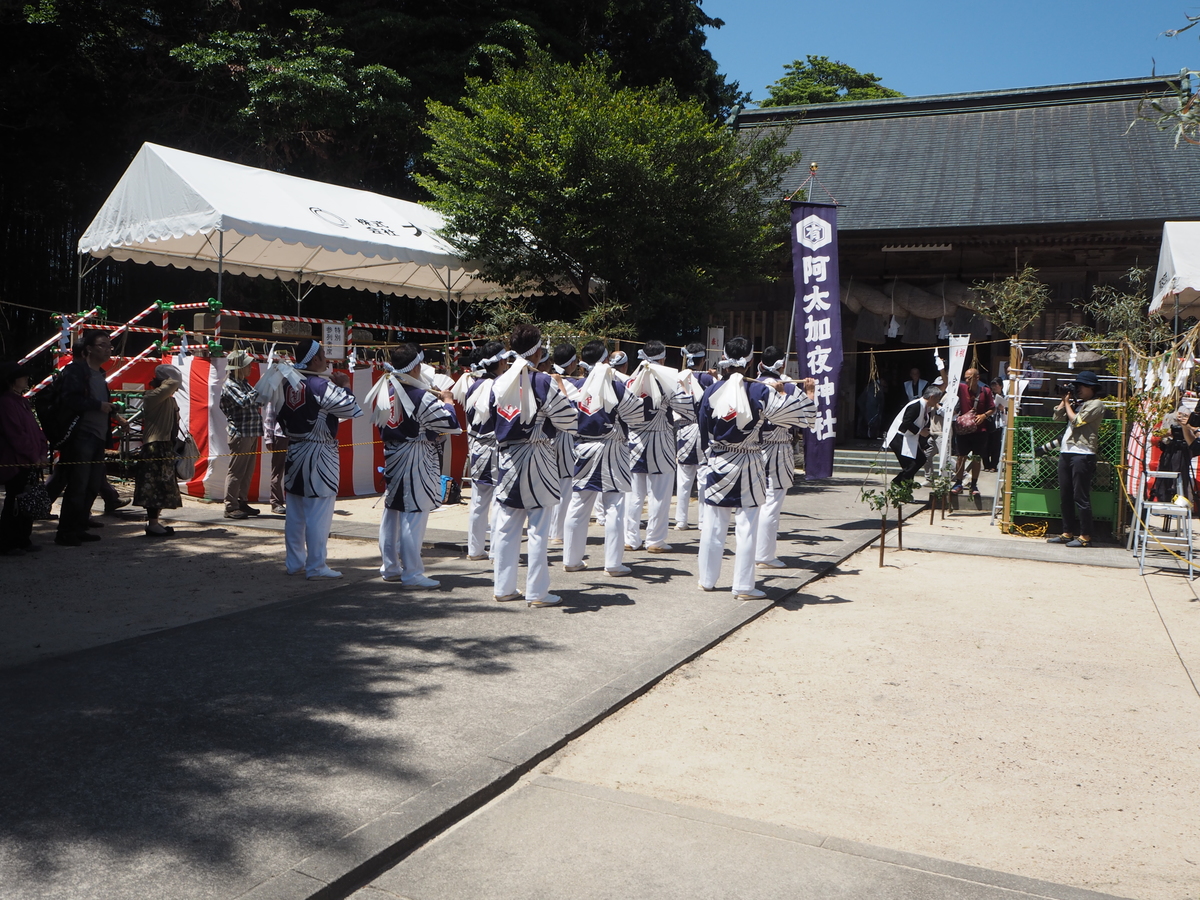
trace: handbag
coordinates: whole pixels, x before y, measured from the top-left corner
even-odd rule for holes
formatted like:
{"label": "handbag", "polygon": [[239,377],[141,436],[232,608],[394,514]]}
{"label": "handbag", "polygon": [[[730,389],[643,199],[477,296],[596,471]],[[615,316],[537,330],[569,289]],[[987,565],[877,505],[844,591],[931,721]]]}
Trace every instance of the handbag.
{"label": "handbag", "polygon": [[977,414],[978,406],[983,394],[982,385],[971,410],[958,415],[954,418],[953,431],[955,435],[966,435],[976,433],[979,429],[980,418]]}
{"label": "handbag", "polygon": [[196,463],[200,456],[198,448],[193,436],[189,433],[176,441],[174,446],[176,458],[175,463],[176,478],[181,481],[190,481],[195,477]]}
{"label": "handbag", "polygon": [[23,517],[34,520],[50,519],[52,502],[49,496],[42,476],[39,472],[35,477],[16,498],[15,502],[18,513]]}

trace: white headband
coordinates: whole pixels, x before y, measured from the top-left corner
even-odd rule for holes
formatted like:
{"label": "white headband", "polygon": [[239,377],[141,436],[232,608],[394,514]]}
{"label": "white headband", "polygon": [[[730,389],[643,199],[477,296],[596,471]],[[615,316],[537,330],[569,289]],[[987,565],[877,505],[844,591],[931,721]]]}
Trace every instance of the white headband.
{"label": "white headband", "polygon": [[611,365],[618,366],[627,362],[628,360],[627,354],[624,351],[618,350],[612,354]]}
{"label": "white headband", "polygon": [[303,358],[298,361],[297,368],[304,368],[315,356],[318,351],[321,350],[321,343],[318,341],[314,341],[310,348]]}
{"label": "white headband", "polygon": [[565,375],[568,368],[577,363],[578,359],[577,355],[573,355],[570,359],[560,366],[558,363],[553,365],[554,370],[560,375]]}
{"label": "white headband", "polygon": [[727,357],[723,357],[717,364],[719,368],[724,369],[734,367],[739,367],[743,368],[749,365],[753,358],[752,354],[748,356],[740,359],[731,359]]}
{"label": "white headband", "polygon": [[413,361],[405,367],[397,370],[394,370],[399,374],[406,374],[421,364],[424,360],[424,354],[422,350],[417,355]]}
{"label": "white headband", "polygon": [[773,366],[768,366],[760,362],[759,366],[760,372],[771,372],[777,375],[780,374],[779,370],[784,364],[786,360],[781,360],[776,362]]}
{"label": "white headband", "polygon": [[638,358],[647,361],[652,362],[665,359],[666,355],[666,350],[655,356],[647,356],[644,349],[643,349],[638,351]]}
{"label": "white headband", "polygon": [[533,347],[528,350],[517,354],[521,357],[526,359],[530,358],[536,353],[544,349],[543,345],[539,342]]}

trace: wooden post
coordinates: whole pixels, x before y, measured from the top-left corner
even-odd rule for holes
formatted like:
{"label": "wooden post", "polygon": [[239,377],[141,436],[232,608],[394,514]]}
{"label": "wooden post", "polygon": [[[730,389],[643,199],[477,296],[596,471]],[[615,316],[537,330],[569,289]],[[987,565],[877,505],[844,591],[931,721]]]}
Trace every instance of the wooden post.
{"label": "wooden post", "polygon": [[1127,401],[1129,356],[1127,347],[1122,343],[1118,364],[1118,372],[1119,378],[1117,387],[1118,413],[1120,424],[1120,440],[1119,459],[1115,468],[1115,477],[1118,481],[1116,491],[1114,523],[1114,537],[1119,539],[1125,536],[1127,518],[1130,512],[1121,500],[1124,495],[1122,481],[1126,478],[1127,448],[1129,435],[1127,429]]}
{"label": "wooden post", "polygon": [[881,533],[880,544],[879,567],[884,567],[884,553],[886,537],[886,526],[887,516],[886,507],[885,505],[881,519]]}
{"label": "wooden post", "polygon": [[903,513],[901,504],[896,505],[897,516],[898,550],[903,550],[902,534],[903,522]]}
{"label": "wooden post", "polygon": [[930,506],[930,525],[933,526],[935,519],[935,515],[936,505],[940,505],[937,499],[934,495],[931,495],[929,504]]}

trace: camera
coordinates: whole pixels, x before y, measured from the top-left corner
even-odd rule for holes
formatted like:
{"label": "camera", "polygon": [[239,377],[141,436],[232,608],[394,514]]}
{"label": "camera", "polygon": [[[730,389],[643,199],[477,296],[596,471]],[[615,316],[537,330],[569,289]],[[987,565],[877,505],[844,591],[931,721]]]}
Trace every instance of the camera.
{"label": "camera", "polygon": [[1059,384],[1058,385],[1058,394],[1062,396],[1066,396],[1070,397],[1074,395],[1075,389],[1074,382],[1064,382]]}
{"label": "camera", "polygon": [[1188,419],[1188,425],[1194,428],[1200,428],[1200,409],[1189,414]]}

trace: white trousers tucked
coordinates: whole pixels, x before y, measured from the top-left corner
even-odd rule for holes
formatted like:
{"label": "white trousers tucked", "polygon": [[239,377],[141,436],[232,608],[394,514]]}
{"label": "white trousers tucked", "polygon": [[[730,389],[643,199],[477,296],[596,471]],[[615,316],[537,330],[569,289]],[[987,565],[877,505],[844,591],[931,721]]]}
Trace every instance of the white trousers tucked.
{"label": "white trousers tucked", "polygon": [[412,580],[424,575],[424,566],[421,556],[422,543],[430,512],[404,512],[385,508],[382,513],[379,532],[379,544],[382,561],[379,572],[384,576],[401,576],[403,580]]}
{"label": "white trousers tucked", "polygon": [[[708,588],[715,586],[720,574],[722,558],[731,515],[735,510],[730,507],[709,506],[705,511],[702,527],[698,561],[700,586]],[[755,548],[760,507],[743,508],[739,507],[736,511],[736,541],[732,591],[736,594],[753,590],[755,586]]]}
{"label": "white trousers tucked", "polygon": [[495,485],[473,482],[468,511],[468,527],[467,544],[469,556],[482,556],[485,550],[490,513]]}
{"label": "white trousers tucked", "polygon": [[764,562],[776,559],[777,547],[777,540],[783,503],[786,496],[786,489],[780,488],[768,488],[765,502],[760,508],[756,549],[756,561]]}
{"label": "white trousers tucked", "polygon": [[567,515],[563,554],[563,566],[575,566],[583,563],[590,517],[596,498],[600,497],[605,514],[604,529],[605,536],[604,553],[604,566],[606,570],[614,570],[622,565],[624,549],[624,504],[627,496],[622,492],[579,491],[572,494]]}
{"label": "white trousers tucked", "polygon": [[287,510],[285,522],[286,565],[288,573],[297,573],[302,570],[309,576],[314,575],[327,567],[327,543],[331,529],[336,497],[311,498],[288,492],[287,497]]}
{"label": "white trousers tucked", "polygon": [[645,546],[662,546],[667,543],[671,492],[674,485],[674,474],[670,471],[658,474],[632,473],[632,488],[626,496],[625,520],[625,543],[634,548],[641,547],[640,528],[643,503],[649,496]]}
{"label": "white trousers tucked", "polygon": [[569,477],[560,479],[560,500],[553,508],[549,537],[556,540],[563,540],[568,509],[572,498],[572,489],[573,479]]}
{"label": "white trousers tucked", "polygon": [[[676,498],[674,519],[676,526],[686,526],[691,524],[689,519],[691,492],[697,480],[699,466],[681,464],[677,467],[676,484]],[[698,522],[702,525],[706,505],[698,496]]]}
{"label": "white trousers tucked", "polygon": [[505,596],[516,592],[522,530],[528,521],[527,572],[525,598],[530,601],[542,600],[549,592],[549,575],[547,557],[547,543],[551,509],[546,507],[530,509],[514,509],[499,503],[494,505],[492,536],[492,545],[494,569],[495,596]]}

